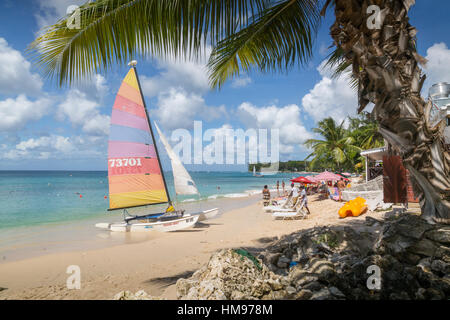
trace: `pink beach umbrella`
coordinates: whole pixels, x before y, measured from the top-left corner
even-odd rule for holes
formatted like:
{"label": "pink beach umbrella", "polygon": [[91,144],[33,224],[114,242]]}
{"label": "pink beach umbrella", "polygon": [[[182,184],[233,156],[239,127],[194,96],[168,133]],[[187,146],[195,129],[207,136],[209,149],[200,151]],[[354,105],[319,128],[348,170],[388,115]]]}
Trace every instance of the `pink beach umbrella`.
{"label": "pink beach umbrella", "polygon": [[331,181],[340,180],[341,178],[341,176],[333,173],[331,172],[325,171],[315,176],[314,179],[317,181]]}
{"label": "pink beach umbrella", "polygon": [[310,175],[305,177],[306,178],[314,183],[318,182],[315,178],[315,176]]}

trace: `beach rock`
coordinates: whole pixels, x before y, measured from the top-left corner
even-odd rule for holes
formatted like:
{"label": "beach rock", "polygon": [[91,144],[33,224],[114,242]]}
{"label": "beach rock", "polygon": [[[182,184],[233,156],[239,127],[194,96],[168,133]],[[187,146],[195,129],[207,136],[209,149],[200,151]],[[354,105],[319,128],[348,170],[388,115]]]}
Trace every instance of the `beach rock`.
{"label": "beach rock", "polygon": [[282,277],[273,273],[262,261],[252,256],[243,250],[238,251],[230,249],[225,250],[221,250],[213,254],[206,265],[194,273],[190,279],[179,279],[176,284],[177,298],[182,299],[234,299],[238,300],[245,299],[259,299],[268,298],[268,294],[273,299],[287,296],[285,289],[288,285],[287,281],[282,279]]}
{"label": "beach rock", "polygon": [[339,299],[345,299],[346,296],[337,288],[333,286],[328,288],[330,293],[335,297]]}
{"label": "beach rock", "polygon": [[297,292],[296,288],[295,288],[291,286],[287,286],[286,288],[286,292],[290,295],[295,294]]}
{"label": "beach rock", "polygon": [[310,269],[312,273],[316,274],[319,280],[327,281],[328,280],[335,275],[335,269],[333,264],[329,261],[324,259],[314,258],[310,260],[310,266],[309,271]]}
{"label": "beach rock", "polygon": [[285,256],[280,256],[277,262],[277,267],[280,268],[286,268],[288,267],[291,260]]}
{"label": "beach rock", "polygon": [[319,291],[314,293],[310,299],[311,300],[335,300],[335,298],[330,292],[328,288],[324,288]]}
{"label": "beach rock", "polygon": [[430,257],[434,256],[435,253],[437,248],[434,242],[430,240],[426,239],[422,239],[416,242],[410,247],[408,249],[409,252],[414,254],[426,256]]}
{"label": "beach rock", "polygon": [[441,260],[433,260],[433,261],[430,266],[433,271],[444,274],[449,273],[450,273],[450,264],[445,262]]}
{"label": "beach rock", "polygon": [[449,246],[441,245],[436,249],[435,253],[435,257],[436,257],[448,263],[450,263],[450,248]]}
{"label": "beach rock", "polygon": [[309,290],[313,292],[321,290],[324,286],[323,284],[318,281],[313,281],[308,283],[303,286],[302,285],[302,289],[304,289]]}
{"label": "beach rock", "polygon": [[426,233],[426,237],[431,240],[442,243],[446,244],[450,244],[450,227],[444,227],[438,229],[432,230]]}
{"label": "beach rock", "polygon": [[408,294],[404,291],[399,292],[401,293],[394,292],[390,294],[389,299],[392,300],[410,300],[410,298]]}
{"label": "beach rock", "polygon": [[313,295],[313,292],[310,290],[306,289],[302,289],[295,295],[295,299],[298,300],[306,300],[310,299]]}
{"label": "beach rock", "polygon": [[270,263],[275,265],[278,261],[278,260],[281,255],[281,253],[279,253],[265,252],[264,256],[264,260],[265,262]]}
{"label": "beach rock", "polygon": [[431,267],[431,258],[429,257],[421,259],[416,266],[422,269],[422,270],[427,271],[429,272]]}
{"label": "beach rock", "polygon": [[376,219],[372,217],[368,216],[366,216],[365,220],[365,224],[369,226],[372,226],[376,224],[381,225],[383,222]]}

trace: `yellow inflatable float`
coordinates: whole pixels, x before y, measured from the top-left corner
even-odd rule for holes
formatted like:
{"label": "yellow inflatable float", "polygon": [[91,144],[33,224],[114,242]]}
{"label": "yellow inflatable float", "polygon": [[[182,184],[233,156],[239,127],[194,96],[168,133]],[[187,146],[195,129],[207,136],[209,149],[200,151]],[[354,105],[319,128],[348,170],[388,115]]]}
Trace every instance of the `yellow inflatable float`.
{"label": "yellow inflatable float", "polygon": [[348,216],[352,216],[356,217],[360,215],[366,211],[368,207],[367,208],[366,200],[360,197],[358,197],[352,200],[351,200],[344,204],[344,206],[340,208],[338,213],[341,218],[344,218]]}

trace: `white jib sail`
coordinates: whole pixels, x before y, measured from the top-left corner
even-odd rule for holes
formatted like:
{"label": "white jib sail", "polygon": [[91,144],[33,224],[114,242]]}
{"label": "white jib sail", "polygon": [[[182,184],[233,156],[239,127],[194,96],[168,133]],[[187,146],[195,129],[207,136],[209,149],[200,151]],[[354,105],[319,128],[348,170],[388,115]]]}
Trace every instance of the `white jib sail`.
{"label": "white jib sail", "polygon": [[158,126],[155,121],[155,126],[157,130],[161,140],[165,148],[170,159],[174,178],[174,185],[176,194],[183,195],[189,195],[198,194],[198,191],[196,187],[195,183],[183,165],[179,158],[174,152],[171,147],[166,138],[160,130]]}

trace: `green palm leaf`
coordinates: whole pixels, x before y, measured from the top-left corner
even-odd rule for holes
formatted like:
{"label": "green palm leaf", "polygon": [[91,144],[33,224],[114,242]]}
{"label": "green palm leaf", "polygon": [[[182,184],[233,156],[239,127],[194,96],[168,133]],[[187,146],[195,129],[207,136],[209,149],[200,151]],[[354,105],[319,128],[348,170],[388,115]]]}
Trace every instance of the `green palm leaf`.
{"label": "green palm leaf", "polygon": [[71,29],[67,26],[68,16],[64,17],[54,25],[43,30],[43,35],[37,38],[28,48],[33,61],[41,70],[44,76],[50,78],[58,76],[59,84],[70,83],[102,70],[107,70],[114,64],[123,64],[137,57],[181,55],[185,57],[198,57],[207,42],[213,44],[247,26],[251,17],[266,9],[270,1],[266,0],[173,0],[169,1],[153,0],[98,0],[91,3],[87,3],[80,7],[80,18],[81,24],[79,29]]}
{"label": "green palm leaf", "polygon": [[301,65],[309,59],[312,53],[313,38],[317,30],[320,19],[318,4],[316,0],[291,0],[289,1],[280,1],[263,11],[252,19],[250,25],[220,42],[212,52],[208,66],[211,71],[210,76],[210,82],[213,87],[220,87],[230,77],[239,76],[240,70],[247,71],[256,66],[261,71],[286,71],[296,63]]}

